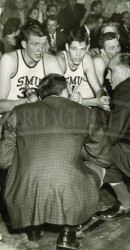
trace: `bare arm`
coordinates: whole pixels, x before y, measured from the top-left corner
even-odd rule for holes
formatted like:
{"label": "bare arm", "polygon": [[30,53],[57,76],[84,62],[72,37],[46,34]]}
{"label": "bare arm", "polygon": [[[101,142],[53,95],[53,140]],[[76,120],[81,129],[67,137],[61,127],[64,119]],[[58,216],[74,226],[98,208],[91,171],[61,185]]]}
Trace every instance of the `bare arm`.
{"label": "bare arm", "polygon": [[104,82],[104,77],[106,66],[102,58],[101,58],[97,56],[93,58],[93,60],[95,68],[96,74],[100,83],[101,86],[103,86]]}
{"label": "bare arm", "polygon": [[101,96],[100,92],[102,91],[102,88],[100,84],[97,76],[96,73],[94,65],[94,63],[91,56],[87,54],[86,54],[83,61],[84,72],[85,72],[87,78],[90,85],[93,90],[93,93],[94,91],[96,97],[100,97]]}
{"label": "bare arm", "polygon": [[4,54],[1,59],[0,64],[0,114],[5,113],[10,111],[16,106],[27,102],[27,99],[17,100],[7,100],[10,90],[11,82],[11,78],[15,73],[17,65],[15,64],[17,63],[14,52],[12,53]]}
{"label": "bare arm", "polygon": [[86,76],[91,87],[92,88],[96,98],[89,98],[91,99],[85,98],[83,100],[83,105],[88,106],[97,106],[106,110],[109,110],[109,99],[111,99],[107,96],[105,96],[105,93],[99,82],[98,77],[97,77],[93,61],[90,55],[86,55],[84,59],[83,66],[84,64],[85,72]]}
{"label": "bare arm", "polygon": [[56,73],[57,74],[63,75],[62,69],[58,59],[57,58],[57,57],[46,53],[45,56],[45,70],[46,74]]}

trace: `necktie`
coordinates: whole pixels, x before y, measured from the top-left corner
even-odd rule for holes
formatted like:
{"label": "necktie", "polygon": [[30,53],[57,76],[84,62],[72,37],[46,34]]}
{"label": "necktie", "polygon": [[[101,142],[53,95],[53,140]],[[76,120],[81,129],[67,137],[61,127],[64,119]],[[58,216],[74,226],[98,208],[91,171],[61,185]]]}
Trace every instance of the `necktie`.
{"label": "necktie", "polygon": [[51,35],[50,36],[50,44],[51,48],[54,48],[55,46],[55,39],[53,34]]}

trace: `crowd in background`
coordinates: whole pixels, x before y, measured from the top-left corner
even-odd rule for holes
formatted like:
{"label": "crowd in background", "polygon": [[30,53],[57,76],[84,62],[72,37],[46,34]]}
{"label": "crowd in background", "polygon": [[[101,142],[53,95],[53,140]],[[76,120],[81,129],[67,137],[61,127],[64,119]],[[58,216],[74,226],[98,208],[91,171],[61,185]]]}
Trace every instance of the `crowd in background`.
{"label": "crowd in background", "polygon": [[[123,181],[119,168],[126,176],[130,177],[129,136],[129,109],[130,53],[130,6],[130,1],[112,0],[81,1],[71,0],[0,0],[0,110],[0,114],[8,114],[1,116],[1,123],[0,166],[6,169],[11,166],[12,171],[6,176],[10,183],[6,187],[5,198],[9,205],[10,218],[14,229],[42,224],[46,222],[54,224],[69,225],[69,229],[65,229],[65,237],[68,237],[68,243],[64,242],[64,234],[60,238],[57,245],[63,248],[65,243],[68,249],[78,249],[79,245],[76,239],[76,226],[83,223],[96,212],[98,200],[98,191],[104,180],[104,176],[115,192],[120,203],[116,214],[111,215],[111,219],[130,214],[130,195]],[[88,166],[92,172],[87,175],[84,166],[85,156],[81,161],[81,149],[83,145],[87,153]],[[44,112],[45,106],[48,112],[42,113],[48,119],[43,126],[43,120],[39,110]],[[96,215],[101,218],[110,219],[109,210],[105,215],[101,213]],[[63,118],[64,124],[57,123],[57,117],[61,118],[59,114],[65,114]],[[114,103],[115,107],[110,107],[110,97],[120,102]],[[51,190],[55,190],[58,198],[54,200]],[[102,115],[103,110],[112,112],[106,112],[104,121]],[[102,127],[102,119],[106,130],[104,135]],[[40,99],[35,95],[40,88]],[[110,171],[105,169],[104,165],[109,165]],[[93,171],[96,172],[96,177],[91,178]],[[17,168],[23,164],[22,172]],[[49,182],[55,186],[50,190]],[[17,171],[19,172],[18,182],[16,181]],[[70,229],[71,241],[67,235]],[[3,141],[3,131],[7,133]],[[42,146],[45,152],[42,156],[41,150]],[[66,217],[63,211],[66,204]],[[42,129],[45,124],[47,133]],[[77,113],[73,116],[73,107]],[[87,138],[85,146],[83,136]],[[14,198],[17,202],[14,210]],[[33,115],[28,118],[29,111]],[[47,206],[50,211],[46,215]],[[15,187],[15,192],[9,192]],[[106,135],[110,139],[105,141]],[[45,175],[42,173],[45,166]],[[76,187],[74,196],[73,187]],[[27,236],[30,240],[30,231]],[[112,90],[108,81],[112,84]],[[79,143],[79,137],[81,141],[81,147]],[[14,149],[18,146],[18,152]],[[58,108],[55,119],[54,115]],[[40,102],[36,101],[46,98]],[[69,131],[68,136],[65,129]],[[42,135],[38,136],[40,130]],[[33,180],[37,181],[35,186]],[[47,146],[43,147],[43,142]],[[61,196],[61,186],[63,191]],[[28,196],[24,194],[28,191]],[[14,157],[15,152],[18,156]],[[36,102],[35,105],[30,103]]]}
{"label": "crowd in background", "polygon": [[[80,26],[85,26],[88,34],[90,38],[90,49],[99,48],[99,38],[101,33],[104,32],[104,26],[114,26],[118,29],[120,45],[123,51],[130,51],[130,5],[130,1],[121,1],[117,0],[111,1],[85,1],[83,4],[75,0],[61,0],[63,1],[55,0],[31,0],[17,0],[13,1],[5,0],[0,0],[0,50],[1,54],[20,48],[21,45],[18,39],[21,27],[28,21],[34,19],[38,20],[46,30],[48,35],[48,46],[47,51],[49,50],[50,53],[54,53],[64,49],[68,34],[71,29],[77,28]],[[91,55],[95,54],[93,51]]]}

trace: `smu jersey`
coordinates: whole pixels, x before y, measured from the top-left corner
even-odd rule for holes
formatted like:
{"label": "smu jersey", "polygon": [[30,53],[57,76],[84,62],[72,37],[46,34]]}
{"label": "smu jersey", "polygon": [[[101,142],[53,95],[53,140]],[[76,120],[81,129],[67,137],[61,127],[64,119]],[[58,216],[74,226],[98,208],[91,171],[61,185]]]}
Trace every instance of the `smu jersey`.
{"label": "smu jersey", "polygon": [[36,65],[32,67],[28,66],[24,60],[21,49],[16,51],[17,55],[18,64],[17,67],[17,71],[15,75],[11,78],[11,86],[9,94],[8,99],[12,100],[23,99],[21,98],[26,98],[26,92],[28,88],[32,90],[33,91],[35,91],[39,85],[40,82],[43,77],[45,76],[43,59],[40,60]]}
{"label": "smu jersey", "polygon": [[68,64],[67,55],[66,56],[66,51],[63,51],[64,56],[66,63],[66,71],[64,75],[64,76],[66,79],[68,87],[70,94],[73,92],[75,92],[79,85],[81,84],[82,80],[85,76],[83,69],[83,63],[81,62],[76,70],[71,70]]}

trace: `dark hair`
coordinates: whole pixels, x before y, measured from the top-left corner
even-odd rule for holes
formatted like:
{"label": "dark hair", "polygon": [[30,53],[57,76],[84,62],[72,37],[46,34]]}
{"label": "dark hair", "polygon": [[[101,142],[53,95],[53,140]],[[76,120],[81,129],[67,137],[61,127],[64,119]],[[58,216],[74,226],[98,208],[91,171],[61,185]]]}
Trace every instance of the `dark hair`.
{"label": "dark hair", "polygon": [[46,13],[47,12],[49,12],[50,8],[55,7],[57,10],[57,5],[53,4],[51,4],[47,5]]}
{"label": "dark hair", "polygon": [[84,24],[85,24],[88,25],[86,24],[90,25],[96,22],[96,19],[94,14],[89,14],[86,19]]}
{"label": "dark hair", "polygon": [[128,67],[130,67],[130,53],[120,53],[119,56],[119,64],[124,65]]}
{"label": "dark hair", "polygon": [[47,16],[46,21],[47,24],[48,20],[55,21],[57,21],[58,24],[57,16],[55,15],[49,15],[51,16]]}
{"label": "dark hair", "polygon": [[38,10],[39,13],[39,10],[37,6],[33,6],[30,8],[29,9],[27,13],[27,18],[26,16],[27,21],[33,20],[30,18],[30,16],[33,11],[34,10]]}
{"label": "dark hair", "polygon": [[23,40],[27,42],[28,41],[31,34],[35,35],[36,36],[42,37],[43,36],[47,36],[46,32],[42,25],[40,24],[38,20],[35,20],[33,19],[29,21],[24,25],[22,26],[20,34],[20,38],[21,42]]}
{"label": "dark hair", "polygon": [[100,49],[105,47],[104,46],[105,41],[112,40],[116,38],[118,39],[117,35],[115,34],[117,33],[111,32],[107,32],[103,34],[101,34],[101,36],[99,38],[99,47]]}
{"label": "dark hair", "polygon": [[8,18],[4,25],[3,30],[3,37],[5,37],[7,35],[13,34],[12,33],[17,31],[19,28],[21,23],[20,19],[16,18]]}
{"label": "dark hair", "polygon": [[97,7],[100,3],[101,4],[103,3],[99,0],[100,1],[97,0],[95,1],[93,1],[90,6],[91,10],[92,12],[96,6]]}
{"label": "dark hair", "polygon": [[63,90],[67,88],[67,85],[65,77],[61,75],[57,74],[50,74],[48,75],[42,79],[37,90],[37,95],[42,99],[48,96],[53,95],[57,95],[59,96],[62,92]]}
{"label": "dark hair", "polygon": [[69,45],[74,41],[78,41],[79,43],[83,42],[87,42],[85,43],[88,44],[88,37],[85,27],[83,26],[84,27],[79,27],[81,28],[71,30],[68,36],[68,41],[67,41]]}

